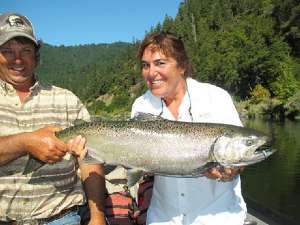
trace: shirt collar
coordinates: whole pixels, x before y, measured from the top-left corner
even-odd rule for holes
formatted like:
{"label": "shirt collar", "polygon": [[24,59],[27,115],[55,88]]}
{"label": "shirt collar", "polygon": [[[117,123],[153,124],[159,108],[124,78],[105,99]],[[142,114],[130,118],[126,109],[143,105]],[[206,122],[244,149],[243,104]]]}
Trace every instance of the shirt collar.
{"label": "shirt collar", "polygon": [[[188,110],[191,110],[191,101],[190,78],[187,78],[186,82],[187,86],[187,88],[184,96],[180,106],[179,107],[179,115],[178,119],[184,121],[192,121],[192,116],[190,111]],[[150,98],[151,103],[156,112],[155,111],[155,115],[158,115],[164,118],[171,120],[175,120],[175,119],[167,107],[164,101],[160,98],[153,95],[149,89],[148,91],[148,95]]]}
{"label": "shirt collar", "polygon": [[[6,95],[13,95],[17,92],[16,91],[12,85],[1,79],[0,80],[0,92]],[[34,93],[38,92],[41,88],[41,83],[37,75],[34,75],[35,79],[35,83],[30,87],[30,92],[34,94]]]}

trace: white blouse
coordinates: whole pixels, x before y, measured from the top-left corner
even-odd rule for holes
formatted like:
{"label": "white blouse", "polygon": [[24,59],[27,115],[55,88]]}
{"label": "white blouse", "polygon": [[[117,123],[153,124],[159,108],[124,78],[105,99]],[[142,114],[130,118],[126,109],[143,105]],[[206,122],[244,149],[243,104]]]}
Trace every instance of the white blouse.
{"label": "white blouse", "polygon": [[[147,215],[147,225],[243,225],[246,214],[246,206],[241,193],[241,184],[239,175],[232,182],[219,182],[205,177],[189,178],[176,178],[156,175],[155,177],[152,197],[149,209]],[[183,101],[180,106],[178,120],[188,122],[207,122],[229,124],[243,126],[230,96],[225,90],[207,83],[201,83],[188,77],[187,82],[188,91],[185,94]],[[149,89],[145,94],[136,99],[132,107],[131,117],[140,112],[154,114],[170,120],[176,120],[161,99],[152,95]]]}

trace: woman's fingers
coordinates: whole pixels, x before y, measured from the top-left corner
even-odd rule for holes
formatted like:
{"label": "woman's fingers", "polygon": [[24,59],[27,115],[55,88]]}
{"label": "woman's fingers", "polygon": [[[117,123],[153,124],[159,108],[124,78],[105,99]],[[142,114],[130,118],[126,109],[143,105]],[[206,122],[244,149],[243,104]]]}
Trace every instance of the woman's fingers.
{"label": "woman's fingers", "polygon": [[213,168],[212,168],[208,171],[204,173],[204,176],[209,177],[207,178],[218,180],[216,181],[221,181],[225,182],[233,180],[236,176],[244,170],[244,167],[215,167]]}

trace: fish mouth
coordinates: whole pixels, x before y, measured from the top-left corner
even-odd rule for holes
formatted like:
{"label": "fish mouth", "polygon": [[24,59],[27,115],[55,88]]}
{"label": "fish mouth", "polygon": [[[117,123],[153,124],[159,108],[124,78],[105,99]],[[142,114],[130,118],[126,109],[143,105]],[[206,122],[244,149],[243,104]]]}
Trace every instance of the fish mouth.
{"label": "fish mouth", "polygon": [[266,159],[278,150],[274,149],[272,149],[270,144],[264,144],[255,150],[253,154],[248,158],[244,158],[241,162],[236,163],[233,165],[239,167],[243,166],[246,166],[257,163]]}
{"label": "fish mouth", "polygon": [[271,148],[271,143],[266,143],[262,145],[257,148],[254,152],[254,154],[259,154],[265,152],[272,151]]}

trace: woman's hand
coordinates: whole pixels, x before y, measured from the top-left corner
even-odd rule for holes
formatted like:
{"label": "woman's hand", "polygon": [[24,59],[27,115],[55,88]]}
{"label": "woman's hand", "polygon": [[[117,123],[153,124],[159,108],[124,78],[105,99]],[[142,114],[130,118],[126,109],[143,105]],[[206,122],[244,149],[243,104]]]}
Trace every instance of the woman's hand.
{"label": "woman's hand", "polygon": [[231,181],[239,174],[244,170],[244,167],[230,167],[232,168],[226,167],[215,167],[213,168],[212,168],[203,174],[205,176],[211,179],[214,179],[218,181],[226,182]]}

